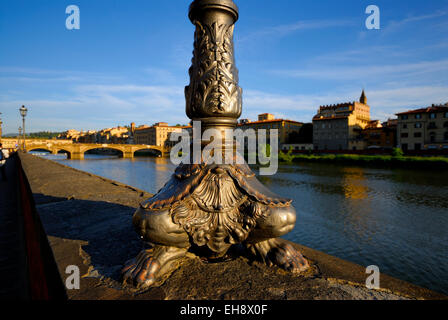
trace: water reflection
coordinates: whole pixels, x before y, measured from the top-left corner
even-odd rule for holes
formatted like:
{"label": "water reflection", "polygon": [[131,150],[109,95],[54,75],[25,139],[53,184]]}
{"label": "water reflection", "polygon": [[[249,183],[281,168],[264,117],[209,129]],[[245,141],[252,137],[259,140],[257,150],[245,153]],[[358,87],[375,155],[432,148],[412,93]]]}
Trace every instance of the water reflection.
{"label": "water reflection", "polygon": [[430,172],[417,172],[410,170],[392,170],[352,167],[324,164],[303,164],[299,165],[282,165],[276,175],[271,177],[260,177],[260,179],[278,193],[293,199],[298,215],[296,227],[286,238],[363,265],[376,264],[384,272],[405,280],[443,292],[448,292],[448,280],[445,269],[448,264],[448,213],[446,204],[448,200],[448,173]]}
{"label": "water reflection", "polygon": [[354,199],[358,200],[367,198],[367,192],[368,188],[366,187],[365,182],[366,178],[364,176],[364,171],[360,168],[347,168],[345,167],[341,169],[343,176],[342,182],[342,186],[344,190],[345,197],[348,199]]}

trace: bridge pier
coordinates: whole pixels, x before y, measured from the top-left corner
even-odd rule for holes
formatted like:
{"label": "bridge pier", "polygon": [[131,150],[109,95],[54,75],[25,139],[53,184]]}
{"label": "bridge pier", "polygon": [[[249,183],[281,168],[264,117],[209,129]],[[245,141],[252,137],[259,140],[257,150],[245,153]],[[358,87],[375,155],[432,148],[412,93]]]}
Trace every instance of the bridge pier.
{"label": "bridge pier", "polygon": [[55,155],[58,154],[58,150],[57,149],[53,149],[52,151],[51,149],[51,154]]}
{"label": "bridge pier", "polygon": [[83,160],[84,158],[84,153],[78,152],[73,152],[68,155],[68,159],[75,160]]}
{"label": "bridge pier", "polygon": [[134,153],[132,152],[122,152],[123,156],[121,156],[125,159],[130,159],[134,158]]}

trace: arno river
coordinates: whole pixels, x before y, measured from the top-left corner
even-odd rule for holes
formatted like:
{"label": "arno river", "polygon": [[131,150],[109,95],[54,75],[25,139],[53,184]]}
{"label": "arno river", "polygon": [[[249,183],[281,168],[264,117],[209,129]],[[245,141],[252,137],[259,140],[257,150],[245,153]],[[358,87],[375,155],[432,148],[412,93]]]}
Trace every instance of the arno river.
{"label": "arno river", "polygon": [[[366,168],[324,164],[301,164],[285,165],[281,164],[277,175],[266,177],[259,177],[261,181],[279,195],[292,198],[297,211],[298,219],[295,229],[284,238],[364,266],[377,265],[380,271],[396,277],[443,293],[448,294],[448,172]],[[47,155],[46,158],[55,160],[69,166],[128,184],[152,193],[157,192],[169,178],[175,168],[168,159],[162,158],[138,157],[134,159],[123,159],[105,156],[87,155],[85,160],[66,160],[64,155]]]}

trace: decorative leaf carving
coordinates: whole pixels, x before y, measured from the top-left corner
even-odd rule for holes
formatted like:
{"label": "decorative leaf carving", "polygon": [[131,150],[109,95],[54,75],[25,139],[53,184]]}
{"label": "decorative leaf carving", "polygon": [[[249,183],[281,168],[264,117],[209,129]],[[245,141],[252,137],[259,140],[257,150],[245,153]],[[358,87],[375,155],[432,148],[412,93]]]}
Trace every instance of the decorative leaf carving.
{"label": "decorative leaf carving", "polygon": [[210,171],[202,180],[191,196],[173,206],[170,211],[174,223],[181,225],[190,236],[194,243],[199,246],[208,246],[213,252],[220,253],[225,252],[231,244],[239,243],[245,240],[256,224],[256,220],[266,214],[267,206],[251,199],[240,189],[231,176],[226,172],[218,174]]}
{"label": "decorative leaf carving", "polygon": [[237,119],[241,115],[242,102],[241,97],[242,91],[238,84],[238,72],[235,66],[233,51],[233,25],[219,24],[215,22],[211,25],[202,25],[199,21],[195,21],[196,27],[192,65],[189,70],[190,78],[190,85],[185,88],[185,92],[187,107],[187,115],[191,118],[211,117],[218,115]]}

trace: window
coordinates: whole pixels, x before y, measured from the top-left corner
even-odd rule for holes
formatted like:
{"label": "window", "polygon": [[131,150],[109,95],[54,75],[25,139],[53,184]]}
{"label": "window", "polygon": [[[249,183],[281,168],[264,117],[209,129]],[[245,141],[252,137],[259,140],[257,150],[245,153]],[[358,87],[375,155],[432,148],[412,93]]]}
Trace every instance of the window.
{"label": "window", "polygon": [[435,122],[430,122],[428,125],[428,129],[436,129],[436,125]]}
{"label": "window", "polygon": [[407,120],[408,119],[408,115],[402,115],[401,118],[403,120]]}
{"label": "window", "polygon": [[444,126],[443,124],[444,128],[448,128],[448,121],[444,122]]}
{"label": "window", "polygon": [[421,119],[422,117],[422,115],[420,114],[416,114],[415,117],[415,119]]}
{"label": "window", "polygon": [[414,132],[414,137],[417,138],[422,137],[422,133],[420,132],[416,132],[415,134]]}
{"label": "window", "polygon": [[408,138],[408,133],[401,133],[401,138]]}
{"label": "window", "polygon": [[407,151],[408,149],[408,144],[402,144],[402,149],[403,151]]}
{"label": "window", "polygon": [[430,135],[430,142],[433,143],[435,142],[436,135],[435,132],[432,132],[428,135]]}
{"label": "window", "polygon": [[448,131],[444,133],[444,140],[447,141],[448,141]]}
{"label": "window", "polygon": [[445,112],[444,114],[444,118],[448,118],[448,112]]}
{"label": "window", "polygon": [[430,117],[429,115],[430,119],[436,119],[437,115],[436,113],[430,113]]}
{"label": "window", "polygon": [[407,124],[403,124],[402,127],[403,129],[407,129]]}
{"label": "window", "polygon": [[422,128],[422,123],[418,122],[416,123],[415,123],[414,127],[417,128]]}
{"label": "window", "polygon": [[414,150],[421,150],[421,144],[420,143],[416,143],[414,146]]}

